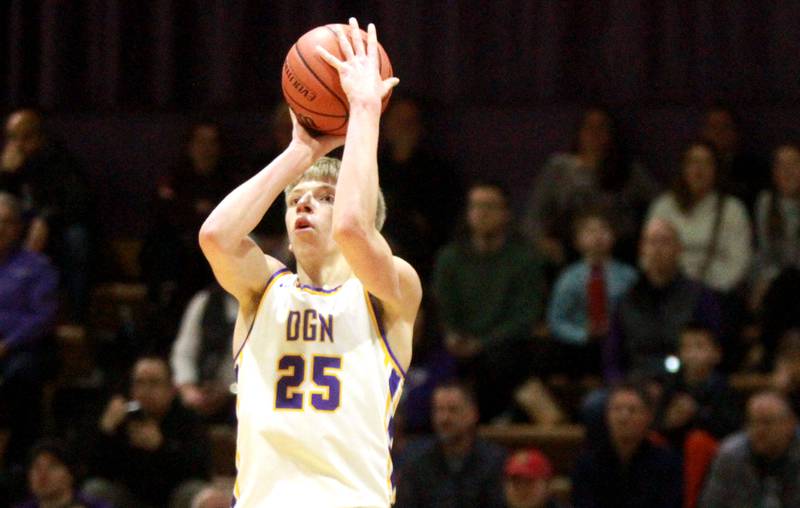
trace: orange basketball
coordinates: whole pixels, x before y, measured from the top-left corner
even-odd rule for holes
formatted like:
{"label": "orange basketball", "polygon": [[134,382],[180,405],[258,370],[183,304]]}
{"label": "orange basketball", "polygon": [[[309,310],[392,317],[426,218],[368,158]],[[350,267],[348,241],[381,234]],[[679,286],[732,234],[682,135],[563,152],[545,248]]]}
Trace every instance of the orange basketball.
{"label": "orange basketball", "polygon": [[[345,59],[340,49],[337,35],[334,29],[336,25],[331,24],[315,28],[301,36],[288,52],[283,65],[282,78],[282,89],[285,99],[303,127],[315,133],[338,135],[345,135],[349,116],[349,105],[345,94],[341,87],[337,70],[324,61],[317,53],[316,46],[320,46],[341,60]],[[383,80],[392,77],[392,66],[384,49],[379,43],[380,71]],[[382,111],[387,107],[391,92],[382,100]],[[349,25],[341,24],[345,32],[349,39],[351,29]],[[367,35],[362,29],[362,37],[366,45]]]}

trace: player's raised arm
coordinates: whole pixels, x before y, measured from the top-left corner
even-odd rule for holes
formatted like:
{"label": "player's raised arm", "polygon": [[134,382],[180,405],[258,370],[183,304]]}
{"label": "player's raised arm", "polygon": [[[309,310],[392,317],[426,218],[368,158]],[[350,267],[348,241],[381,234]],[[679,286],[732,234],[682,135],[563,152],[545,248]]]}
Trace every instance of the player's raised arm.
{"label": "player's raised arm", "polygon": [[249,306],[263,291],[269,275],[281,267],[280,262],[264,254],[252,239],[248,236],[261,220],[266,212],[285,187],[300,177],[305,170],[318,159],[342,144],[344,138],[329,136],[313,138],[301,127],[292,113],[293,130],[291,143],[275,160],[225,197],[211,213],[202,226],[199,233],[199,241],[202,251],[209,262],[219,283],[238,300],[243,307]]}
{"label": "player's raised arm", "polygon": [[393,256],[390,247],[375,226],[375,218],[379,185],[378,180],[377,151],[382,98],[398,83],[397,78],[382,79],[379,70],[378,42],[374,25],[369,24],[366,45],[355,19],[350,19],[350,39],[340,30],[339,40],[344,60],[336,58],[322,48],[317,48],[323,58],[339,72],[340,80],[349,102],[349,121],[346,142],[333,211],[333,225],[334,237],[355,274],[370,292],[380,299],[385,306],[401,315],[410,315],[412,323],[421,297],[421,287],[418,275],[408,263]]}

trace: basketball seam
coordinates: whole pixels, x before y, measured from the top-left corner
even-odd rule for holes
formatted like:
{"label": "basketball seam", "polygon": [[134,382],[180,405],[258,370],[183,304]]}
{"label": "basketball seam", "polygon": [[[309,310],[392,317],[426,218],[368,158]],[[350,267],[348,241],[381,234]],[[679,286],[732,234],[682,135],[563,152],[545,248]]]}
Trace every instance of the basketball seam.
{"label": "basketball seam", "polygon": [[300,103],[295,99],[290,96],[287,92],[287,88],[283,85],[281,86],[285,98],[293,104],[302,109],[308,112],[318,116],[322,116],[330,118],[347,118],[343,115],[336,115],[328,114],[316,111],[307,107]]}
{"label": "basketball seam", "polygon": [[[345,118],[349,118],[349,105],[347,104],[323,81],[311,67],[307,62],[299,48],[295,43],[294,48],[299,57],[307,69],[324,88],[343,106],[346,112]],[[326,62],[325,65],[329,65]]]}

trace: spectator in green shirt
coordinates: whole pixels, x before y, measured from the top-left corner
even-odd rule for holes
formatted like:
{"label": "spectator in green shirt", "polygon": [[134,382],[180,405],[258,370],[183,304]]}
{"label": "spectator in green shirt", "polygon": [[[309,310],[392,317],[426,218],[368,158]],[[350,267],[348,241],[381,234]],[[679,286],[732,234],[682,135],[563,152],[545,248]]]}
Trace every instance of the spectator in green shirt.
{"label": "spectator in green shirt", "polygon": [[472,183],[467,192],[466,235],[444,247],[438,255],[434,271],[434,289],[445,334],[445,342],[448,352],[457,359],[462,377],[474,383],[478,397],[482,420],[486,422],[505,408],[516,385],[528,377],[532,368],[532,330],[542,317],[545,297],[545,284],[541,261],[534,248],[513,232],[509,195],[500,183],[487,181]]}

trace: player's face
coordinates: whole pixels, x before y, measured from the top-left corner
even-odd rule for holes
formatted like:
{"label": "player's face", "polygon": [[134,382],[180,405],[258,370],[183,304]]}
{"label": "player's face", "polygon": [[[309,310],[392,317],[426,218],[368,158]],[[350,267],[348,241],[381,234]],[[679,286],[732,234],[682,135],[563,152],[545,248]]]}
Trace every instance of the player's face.
{"label": "player's face", "polygon": [[477,421],[477,411],[460,390],[453,388],[442,388],[434,392],[432,404],[432,423],[437,436],[445,442],[462,438],[473,431]]}
{"label": "player's face", "polygon": [[59,460],[49,453],[40,453],[33,462],[30,467],[28,475],[29,486],[32,493],[39,499],[50,499],[64,493],[71,491],[73,480],[68,468]]}
{"label": "player's face", "polygon": [[800,195],[800,150],[793,146],[784,146],[776,149],[773,166],[773,178],[776,188],[781,195],[795,197]]}
{"label": "player's face", "polygon": [[706,146],[696,145],[689,148],[686,153],[684,159],[683,176],[692,195],[701,197],[713,189],[715,184],[716,168],[713,154]]}
{"label": "player's face", "polygon": [[286,199],[286,211],[285,220],[290,242],[296,252],[305,245],[317,245],[324,241],[332,241],[332,219],[336,188],[334,183],[323,181],[302,181],[289,194]]}

